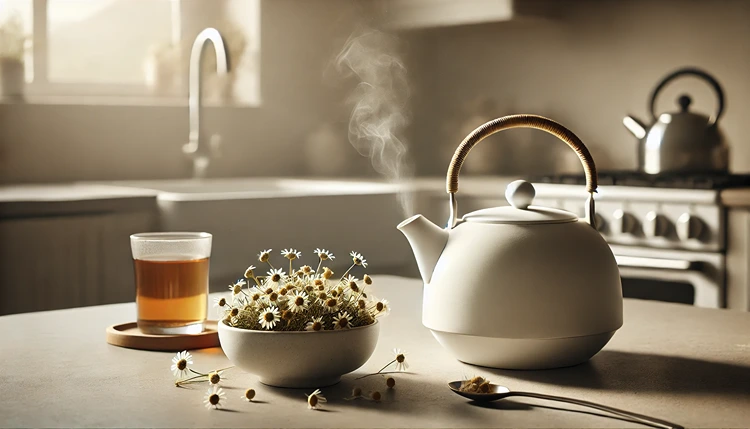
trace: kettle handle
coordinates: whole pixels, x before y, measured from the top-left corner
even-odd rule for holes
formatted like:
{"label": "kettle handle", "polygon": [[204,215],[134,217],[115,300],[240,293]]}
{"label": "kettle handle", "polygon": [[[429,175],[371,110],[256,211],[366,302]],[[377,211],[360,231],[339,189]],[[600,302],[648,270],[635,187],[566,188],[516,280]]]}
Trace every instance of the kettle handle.
{"label": "kettle handle", "polygon": [[653,90],[650,99],[649,109],[653,122],[657,122],[657,117],[655,111],[656,100],[659,93],[668,83],[680,76],[689,75],[697,76],[707,82],[713,89],[717,96],[718,106],[715,116],[711,125],[716,124],[723,113],[724,107],[724,93],[721,86],[717,80],[706,72],[697,68],[687,67],[675,71],[664,77]]}
{"label": "kettle handle", "polygon": [[594,161],[588,149],[574,133],[562,125],[550,119],[538,115],[522,114],[501,117],[488,122],[477,128],[465,137],[454,153],[447,172],[446,189],[450,197],[450,215],[447,228],[451,229],[457,225],[457,202],[455,195],[458,191],[458,177],[462,166],[471,149],[478,143],[487,137],[500,131],[513,128],[531,128],[541,130],[553,135],[563,141],[576,152],[583,166],[586,180],[586,189],[589,195],[585,209],[587,222],[595,228],[595,211],[593,194],[597,189],[597,175]]}

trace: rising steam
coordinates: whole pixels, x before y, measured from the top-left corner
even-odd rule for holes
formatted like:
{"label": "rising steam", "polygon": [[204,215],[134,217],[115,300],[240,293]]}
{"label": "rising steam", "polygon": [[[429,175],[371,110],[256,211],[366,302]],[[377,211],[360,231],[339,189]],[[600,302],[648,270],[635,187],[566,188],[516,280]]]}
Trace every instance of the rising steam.
{"label": "rising steam", "polygon": [[[400,57],[398,40],[393,36],[374,29],[368,29],[357,32],[350,37],[336,59],[337,69],[346,77],[355,77],[358,83],[349,100],[353,107],[349,125],[349,141],[361,155],[369,157],[375,170],[393,183],[403,183],[405,179],[412,175],[412,168],[406,159],[407,147],[404,141],[403,132],[409,121],[408,108],[409,91],[406,69]],[[413,214],[413,204],[411,193],[404,190],[399,192],[399,200],[405,215]]]}

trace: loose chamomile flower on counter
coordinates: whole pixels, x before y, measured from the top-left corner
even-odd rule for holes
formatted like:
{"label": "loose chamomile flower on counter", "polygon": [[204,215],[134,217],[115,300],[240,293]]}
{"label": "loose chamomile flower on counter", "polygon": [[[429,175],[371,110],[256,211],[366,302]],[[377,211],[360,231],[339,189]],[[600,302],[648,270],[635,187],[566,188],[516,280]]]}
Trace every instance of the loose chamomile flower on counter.
{"label": "loose chamomile flower on counter", "polygon": [[359,265],[365,268],[367,267],[367,262],[363,255],[353,250],[350,254],[351,257],[354,265]]}
{"label": "loose chamomile flower on counter", "polygon": [[210,383],[214,385],[219,383],[222,379],[223,371],[219,370],[220,371],[215,371],[208,373],[208,379]]}
{"label": "loose chamomile flower on counter", "polygon": [[263,328],[268,330],[273,329],[275,325],[279,322],[280,318],[278,309],[274,306],[270,306],[263,311],[260,315],[258,321]]}
{"label": "loose chamomile flower on counter", "polygon": [[405,358],[406,352],[398,348],[393,348],[393,352],[395,355],[396,371],[404,371],[408,370],[409,366]]}
{"label": "loose chamomile flower on counter", "polygon": [[322,404],[327,402],[326,398],[322,394],[321,389],[317,389],[309,395],[305,395],[307,396],[308,409],[314,410],[321,406]]}
{"label": "loose chamomile flower on counter", "polygon": [[289,309],[293,312],[300,312],[304,311],[308,308],[307,303],[308,296],[306,292],[295,291],[294,293],[288,302]]}
{"label": "loose chamomile flower on counter", "polygon": [[262,250],[258,255],[258,260],[261,262],[268,262],[272,249]]}
{"label": "loose chamomile flower on counter", "polygon": [[183,377],[189,373],[188,365],[193,365],[192,356],[189,352],[185,351],[181,351],[176,354],[172,359],[171,371],[172,371],[174,376],[178,378]]}
{"label": "loose chamomile flower on counter", "polygon": [[368,399],[375,402],[379,402],[382,398],[382,396],[380,392],[379,391],[375,391],[370,393]]}
{"label": "loose chamomile flower on counter", "polygon": [[348,312],[344,311],[333,317],[334,327],[335,330],[346,329],[350,329],[351,325],[350,324],[352,319]]}
{"label": "loose chamomile flower on counter", "polygon": [[325,249],[322,249],[316,248],[314,252],[319,258],[320,259],[324,261],[327,260],[331,260],[335,259],[335,257],[333,253]]}
{"label": "loose chamomile flower on counter", "polygon": [[386,385],[389,389],[393,389],[395,386],[395,379],[392,377],[387,377],[386,380]]}
{"label": "loose chamomile flower on counter", "polygon": [[255,389],[250,388],[245,391],[244,395],[240,397],[240,398],[245,400],[251,403],[256,395]]}
{"label": "loose chamomile flower on counter", "polygon": [[351,396],[343,399],[348,400],[352,400],[356,399],[363,398],[362,394],[362,390],[359,386],[355,386],[352,390]]}
{"label": "loose chamomile flower on counter", "polygon": [[301,252],[300,252],[295,249],[290,249],[285,249],[281,251],[282,256],[283,256],[291,261],[297,259],[301,258]]}
{"label": "loose chamomile flower on counter", "polygon": [[322,317],[314,317],[311,321],[306,324],[305,329],[307,331],[320,331],[325,329],[324,322],[323,323]]}
{"label": "loose chamomile flower on counter", "polygon": [[226,397],[225,393],[222,388],[215,385],[211,388],[209,388],[204,398],[204,403],[206,408],[208,409],[212,408],[217,409],[221,407],[221,401]]}

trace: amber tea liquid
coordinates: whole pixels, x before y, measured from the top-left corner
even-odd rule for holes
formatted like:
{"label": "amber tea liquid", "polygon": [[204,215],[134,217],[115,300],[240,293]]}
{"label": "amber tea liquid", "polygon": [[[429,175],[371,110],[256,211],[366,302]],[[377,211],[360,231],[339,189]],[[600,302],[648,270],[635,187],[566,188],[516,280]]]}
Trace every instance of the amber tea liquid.
{"label": "amber tea liquid", "polygon": [[157,334],[180,333],[198,333],[203,331],[207,313],[209,266],[209,258],[180,260],[179,257],[161,257],[157,260],[144,260],[134,259],[136,288],[137,323],[140,330],[145,333]]}

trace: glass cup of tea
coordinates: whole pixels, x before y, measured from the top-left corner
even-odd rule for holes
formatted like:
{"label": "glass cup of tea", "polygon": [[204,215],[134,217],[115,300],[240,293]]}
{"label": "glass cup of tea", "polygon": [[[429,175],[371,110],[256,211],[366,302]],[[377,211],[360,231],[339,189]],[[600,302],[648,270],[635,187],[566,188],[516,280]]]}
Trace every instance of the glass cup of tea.
{"label": "glass cup of tea", "polygon": [[134,261],[136,289],[137,324],[141,332],[148,334],[196,334],[204,331],[207,315],[209,284],[209,264],[212,241],[212,235],[204,232],[162,232],[134,234],[130,236],[132,254]]}

